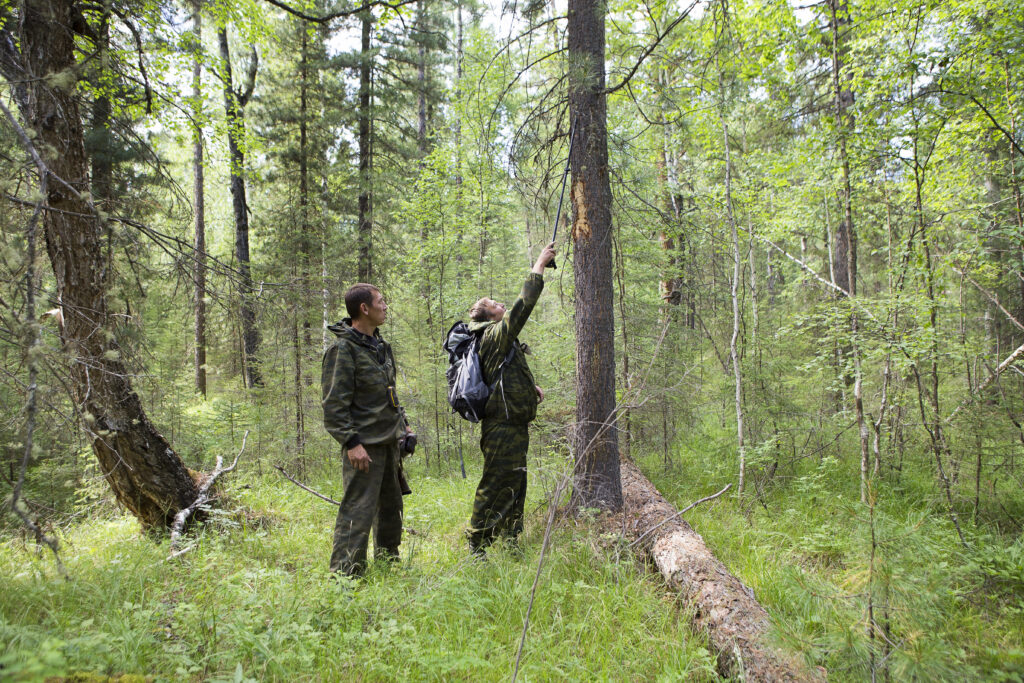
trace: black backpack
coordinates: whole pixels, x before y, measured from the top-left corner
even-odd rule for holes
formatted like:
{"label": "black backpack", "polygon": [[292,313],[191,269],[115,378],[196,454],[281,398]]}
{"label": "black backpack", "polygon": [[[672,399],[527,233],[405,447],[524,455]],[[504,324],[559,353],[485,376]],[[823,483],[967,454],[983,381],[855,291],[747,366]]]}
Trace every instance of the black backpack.
{"label": "black backpack", "polygon": [[[484,410],[493,388],[485,380],[478,351],[482,334],[472,332],[464,322],[458,321],[451,328],[447,334],[442,348],[449,353],[449,366],[446,372],[448,387],[448,400],[454,411],[471,422],[477,423],[483,418]],[[505,365],[515,352],[513,347],[499,368],[497,382]]]}

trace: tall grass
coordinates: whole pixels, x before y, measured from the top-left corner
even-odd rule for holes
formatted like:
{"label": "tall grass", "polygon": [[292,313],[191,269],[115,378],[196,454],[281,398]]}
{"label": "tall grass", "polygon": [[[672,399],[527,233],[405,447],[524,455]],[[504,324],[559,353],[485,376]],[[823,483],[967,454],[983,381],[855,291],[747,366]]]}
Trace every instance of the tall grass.
{"label": "tall grass", "polygon": [[[539,553],[542,520],[540,488],[535,486],[527,508],[532,509],[521,556],[497,547],[484,562],[470,560],[462,534],[468,516],[476,472],[466,480],[414,473],[407,514],[402,563],[394,567],[372,565],[363,582],[334,579],[326,569],[335,509],[281,480],[258,478],[228,484],[231,505],[250,509],[246,523],[230,513],[217,515],[190,540],[195,546],[179,559],[167,561],[168,545],[139,535],[135,521],[121,514],[79,523],[66,531],[64,556],[72,579],[64,582],[54,574],[49,558],[28,551],[19,540],[0,544],[0,570],[6,581],[0,597],[0,675],[16,680],[83,672],[107,675],[133,673],[168,680],[506,680],[510,677]],[[713,663],[702,638],[690,632],[686,611],[656,580],[618,556],[587,526],[561,525],[555,532],[533,609],[520,680],[697,680],[714,678]],[[322,475],[314,482],[326,492],[339,491],[341,481]]]}

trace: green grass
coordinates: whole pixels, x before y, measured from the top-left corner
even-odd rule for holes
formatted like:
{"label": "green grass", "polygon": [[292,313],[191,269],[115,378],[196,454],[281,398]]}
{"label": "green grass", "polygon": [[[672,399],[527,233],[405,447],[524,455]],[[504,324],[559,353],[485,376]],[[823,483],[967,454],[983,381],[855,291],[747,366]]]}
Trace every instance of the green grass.
{"label": "green grass", "polygon": [[[27,680],[77,673],[147,675],[159,680],[508,680],[511,674],[543,537],[544,489],[550,489],[558,463],[532,462],[523,557],[496,548],[485,564],[469,560],[463,533],[479,471],[471,457],[469,479],[440,474],[413,460],[402,560],[396,567],[372,566],[364,582],[334,581],[327,570],[335,509],[273,475],[258,477],[253,469],[231,474],[225,483],[229,499],[188,541],[194,548],[169,562],[167,542],[140,535],[132,518],[95,506],[62,532],[63,556],[72,579],[58,578],[51,556],[10,535],[0,544],[0,679]],[[875,557],[871,559],[871,523],[859,496],[856,459],[827,456],[785,465],[759,499],[725,496],[688,512],[687,518],[728,568],[753,590],[772,618],[775,641],[827,670],[830,681],[866,681],[883,659],[890,680],[1020,680],[1024,675],[1024,540],[1001,536],[961,514],[968,544],[960,546],[927,465],[908,459],[903,475],[876,478]],[[655,578],[616,552],[615,540],[583,521],[559,524],[544,564],[522,663],[520,680],[716,680],[704,637],[690,630],[687,609]],[[639,458],[644,470],[669,500],[680,507],[717,490],[736,475],[728,436],[707,427],[673,455],[673,466],[666,469],[659,454]],[[307,476],[320,491],[338,497],[342,489],[336,459]],[[868,595],[878,624],[885,623],[891,645],[867,635]],[[1020,509],[1020,499],[1004,498],[1008,509]]]}
{"label": "green grass", "polygon": [[[749,495],[742,501],[728,495],[688,512],[687,519],[729,569],[751,588],[772,617],[777,642],[827,670],[831,681],[870,680],[872,652],[880,681],[883,658],[891,680],[1021,680],[1024,676],[1024,548],[1021,539],[999,538],[961,518],[968,544],[962,547],[928,472],[905,472],[898,485],[892,476],[876,478],[875,557],[871,560],[871,524],[868,508],[860,503],[857,461],[828,458],[803,463],[784,473],[763,493],[763,505]],[[649,477],[678,508],[716,490],[734,477],[735,461],[686,450],[675,454],[676,467],[667,469],[658,457],[641,462]],[[891,644],[867,637],[869,594],[878,625],[885,624]]]}
{"label": "green grass", "polygon": [[[228,485],[233,505],[249,507],[268,523],[241,525],[230,515],[218,516],[189,540],[196,546],[179,559],[167,561],[168,545],[140,535],[133,519],[119,515],[82,522],[68,529],[63,539],[63,556],[72,580],[57,578],[51,558],[10,539],[0,545],[0,573],[5,579],[0,601],[0,676],[16,680],[83,672],[108,675],[134,673],[169,680],[509,680],[539,556],[542,533],[540,479],[533,478],[522,558],[497,548],[486,563],[469,560],[462,534],[478,474],[471,472],[468,480],[413,473],[406,525],[417,533],[404,536],[401,564],[392,568],[372,566],[364,582],[334,581],[326,570],[335,508],[278,479],[234,477]],[[614,554],[598,533],[585,525],[565,525],[556,529],[542,572],[522,663],[521,680],[696,680],[716,678],[704,639],[691,632],[686,611],[656,580]],[[314,483],[326,493],[340,492],[340,481],[319,477]]]}

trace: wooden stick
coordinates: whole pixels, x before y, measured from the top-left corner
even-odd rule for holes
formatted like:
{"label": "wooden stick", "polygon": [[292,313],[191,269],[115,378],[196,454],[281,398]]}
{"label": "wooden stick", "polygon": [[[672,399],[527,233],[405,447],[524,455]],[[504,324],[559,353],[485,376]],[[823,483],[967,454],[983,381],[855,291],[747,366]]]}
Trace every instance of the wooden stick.
{"label": "wooden stick", "polygon": [[718,492],[710,496],[698,500],[674,514],[667,517],[657,524],[653,526],[646,531],[629,544],[630,548],[642,541],[645,537],[666,523],[677,518],[702,503],[718,498],[730,489],[732,485],[731,482]]}
{"label": "wooden stick", "polygon": [[340,507],[341,502],[335,500],[318,492],[310,487],[300,482],[288,475],[282,466],[278,465],[274,465],[274,468],[278,470],[285,478],[300,488],[327,502]]}
{"label": "wooden stick", "polygon": [[177,544],[180,538],[186,522],[198,507],[209,500],[209,491],[213,484],[220,475],[234,470],[245,448],[249,430],[245,431],[241,448],[230,467],[222,469],[223,458],[218,454],[215,469],[199,489],[199,493],[193,503],[176,513],[171,530],[171,558],[182,553],[175,553]]}

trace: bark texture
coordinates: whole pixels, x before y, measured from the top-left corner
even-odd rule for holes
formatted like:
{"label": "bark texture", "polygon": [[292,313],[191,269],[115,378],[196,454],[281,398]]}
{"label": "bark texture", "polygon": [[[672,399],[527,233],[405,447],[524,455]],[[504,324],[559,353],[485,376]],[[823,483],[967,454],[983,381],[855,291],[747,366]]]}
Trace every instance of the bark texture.
{"label": "bark texture", "polygon": [[73,398],[102,470],[118,501],[137,516],[146,527],[167,527],[177,511],[195,500],[198,489],[176,453],[148,420],[122,361],[106,297],[108,278],[102,224],[90,204],[89,160],[86,154],[74,73],[75,66],[75,4],[67,0],[28,0],[24,6],[21,37],[23,65],[33,77],[28,85],[24,116],[35,133],[35,146],[50,174],[44,228],[47,253],[52,266],[63,319],[61,335],[68,360]]}
{"label": "bark texture", "polygon": [[717,656],[719,672],[725,676],[742,676],[749,681],[817,681],[823,678],[792,656],[776,650],[768,644],[769,622],[767,613],[751,593],[709,550],[701,537],[681,518],[670,519],[679,512],[666,501],[635,464],[623,459],[621,465],[625,523],[629,533],[635,538],[643,537],[641,548],[648,553],[669,585],[696,608],[695,625],[706,632]]}
{"label": "bark texture", "polygon": [[358,118],[359,189],[358,206],[358,277],[360,282],[370,282],[373,277],[372,245],[373,217],[372,166],[372,146],[371,142],[372,128],[372,62],[371,43],[373,20],[372,12],[368,10],[361,14],[361,52]]}
{"label": "bark texture", "polygon": [[616,423],[613,276],[611,217],[611,197],[608,164],[604,57],[605,53],[605,5],[595,0],[570,0],[568,7],[568,31],[570,111],[574,118],[578,136],[571,152],[573,221],[572,236],[575,243],[574,270],[576,297],[576,378],[577,404],[576,459],[573,493],[573,505],[615,510],[621,509],[622,499],[619,474],[618,437]]}
{"label": "bark texture", "polygon": [[249,230],[248,210],[244,177],[245,161],[243,147],[245,136],[245,108],[254,90],[258,62],[255,47],[252,51],[246,82],[240,92],[234,91],[227,28],[221,28],[218,33],[223,72],[225,107],[228,123],[228,144],[231,163],[230,186],[235,226],[235,254],[240,300],[240,317],[242,332],[245,385],[250,388],[262,385],[262,378],[259,368],[258,350],[260,343],[260,333],[256,323],[255,297],[250,265]]}

